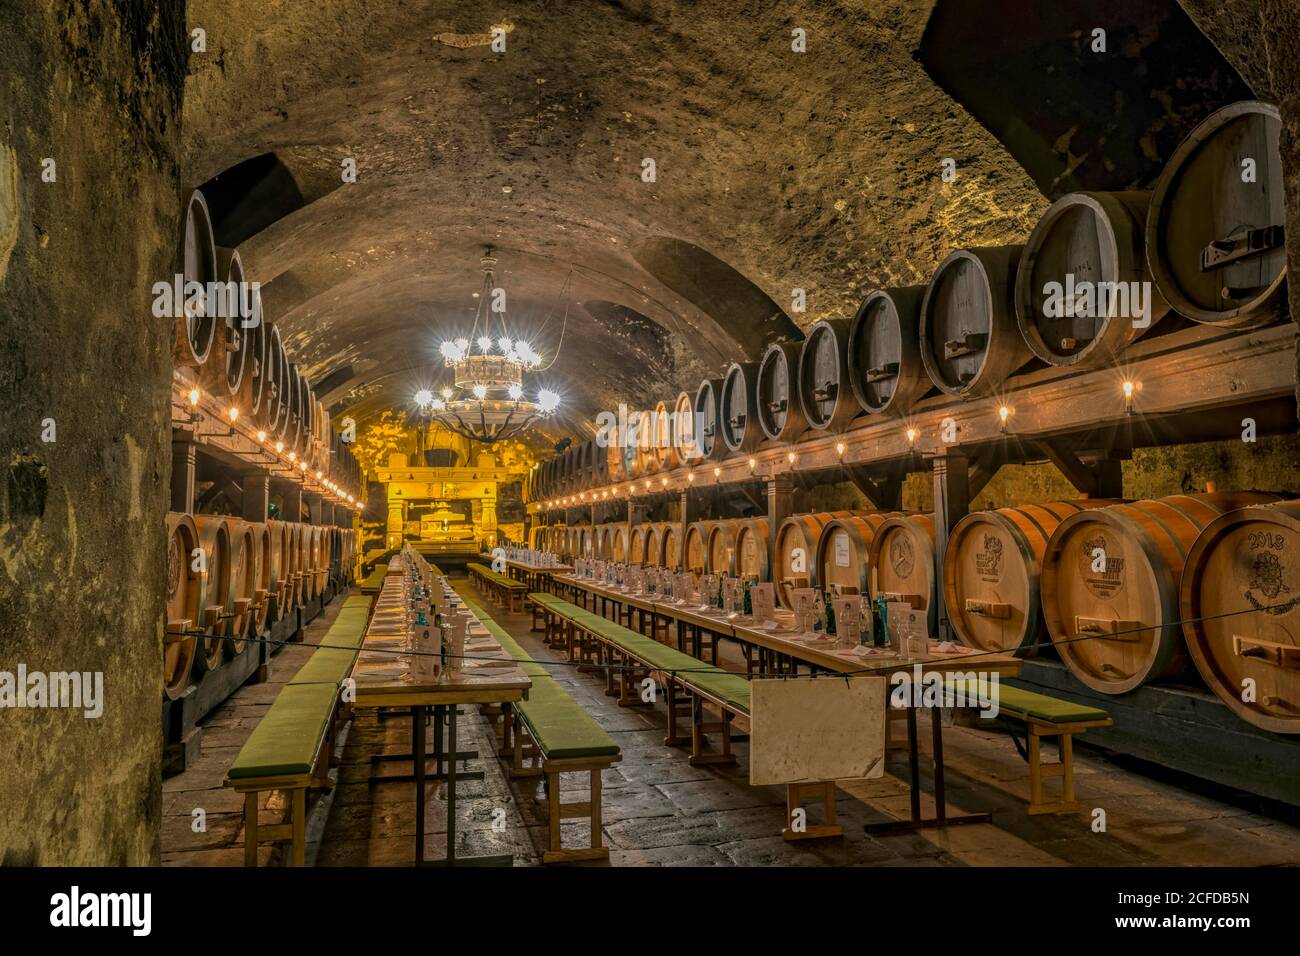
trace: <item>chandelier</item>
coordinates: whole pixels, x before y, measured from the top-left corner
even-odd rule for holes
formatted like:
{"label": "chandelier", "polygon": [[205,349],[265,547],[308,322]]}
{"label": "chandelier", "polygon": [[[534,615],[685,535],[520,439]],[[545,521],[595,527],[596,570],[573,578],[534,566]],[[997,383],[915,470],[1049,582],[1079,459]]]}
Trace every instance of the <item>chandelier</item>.
{"label": "chandelier", "polygon": [[[421,412],[452,432],[473,441],[489,444],[513,437],[538,420],[550,417],[559,407],[559,395],[543,387],[532,400],[525,395],[525,374],[539,366],[541,358],[527,341],[510,335],[506,319],[505,290],[495,285],[494,270],[497,263],[490,246],[480,261],[484,277],[474,321],[469,336],[441,342],[440,351],[446,368],[452,371],[452,384],[442,387],[438,396],[429,389],[418,390],[414,399]],[[499,335],[493,339],[495,317],[499,317]]]}

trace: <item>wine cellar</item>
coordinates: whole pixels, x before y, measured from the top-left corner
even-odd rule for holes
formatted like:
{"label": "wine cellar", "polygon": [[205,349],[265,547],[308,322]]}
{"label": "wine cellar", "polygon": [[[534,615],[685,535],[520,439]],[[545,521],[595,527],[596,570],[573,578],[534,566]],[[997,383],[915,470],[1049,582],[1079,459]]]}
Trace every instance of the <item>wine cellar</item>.
{"label": "wine cellar", "polygon": [[[584,895],[584,913],[659,870],[747,870],[888,867],[902,926],[991,917],[987,868],[1011,891],[1042,892],[1038,868],[1054,867],[1078,932],[1264,925],[1283,879],[1300,861],[1300,11],[1284,0],[764,2],[467,3],[36,0],[0,6],[0,306],[5,427],[0,435],[0,866],[17,920],[176,937],[191,902],[236,867],[274,915],[310,910],[339,877],[342,904],[433,914],[462,866],[533,868],[532,908],[602,869],[611,885]],[[1059,907],[1031,907],[1019,931],[1059,932]],[[375,940],[389,920],[355,920],[338,909],[341,922]]]}

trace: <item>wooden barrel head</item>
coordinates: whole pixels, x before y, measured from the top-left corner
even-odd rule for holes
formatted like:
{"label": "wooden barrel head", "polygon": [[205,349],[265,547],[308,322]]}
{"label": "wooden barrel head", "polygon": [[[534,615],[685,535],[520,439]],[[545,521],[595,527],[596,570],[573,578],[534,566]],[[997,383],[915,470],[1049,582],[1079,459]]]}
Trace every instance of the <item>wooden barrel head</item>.
{"label": "wooden barrel head", "polygon": [[756,398],[759,423],[765,436],[774,441],[791,442],[806,429],[807,425],[797,394],[798,369],[802,342],[775,343],[767,348],[759,367]]}
{"label": "wooden barrel head", "polygon": [[668,470],[677,466],[678,460],[674,438],[675,406],[660,400],[653,410],[652,421],[653,451],[659,470]]}
{"label": "wooden barrel head", "polygon": [[849,376],[854,394],[861,408],[870,414],[907,414],[913,403],[932,389],[919,352],[918,327],[925,286],[872,291],[863,301],[850,326],[848,346]]}
{"label": "wooden barrel head", "polygon": [[637,525],[632,527],[628,537],[628,560],[630,564],[641,565],[654,563],[648,559],[647,542],[648,528],[644,525]]}
{"label": "wooden barrel head", "polygon": [[265,630],[268,620],[271,603],[273,558],[272,553],[272,536],[266,522],[249,523],[254,540],[254,550],[257,562],[254,595],[252,633],[257,636]]}
{"label": "wooden barrel head", "polygon": [[592,529],[588,526],[583,526],[579,529],[578,546],[578,553],[581,557],[589,559],[594,557],[594,546]]}
{"label": "wooden barrel head", "polygon": [[1014,315],[1014,284],[1021,245],[957,250],[947,257],[935,272],[924,297],[919,328],[919,344],[924,366],[932,382],[948,394],[985,395],[996,389],[1030,357]]}
{"label": "wooden barrel head", "polygon": [[749,452],[756,448],[763,438],[763,433],[757,419],[757,395],[758,363],[732,363],[723,380],[720,412],[723,441],[731,452]]}
{"label": "wooden barrel head", "polygon": [[1024,340],[1036,356],[1053,365],[1095,366],[1113,362],[1122,350],[1162,318],[1169,307],[1152,282],[1146,262],[1143,235],[1150,194],[1142,192],[1098,193],[1079,192],[1064,195],[1051,206],[1036,225],[1027,242],[1017,270],[1015,292],[1015,312]]}
{"label": "wooden barrel head", "polygon": [[227,633],[229,638],[224,645],[227,658],[242,654],[255,613],[252,605],[256,599],[257,583],[257,544],[250,524],[233,518],[227,521],[231,550],[231,618]]}
{"label": "wooden barrel head", "polygon": [[654,523],[646,526],[645,537],[645,564],[652,566],[662,566],[663,548],[663,538],[665,527],[662,523]]}
{"label": "wooden barrel head", "polygon": [[672,433],[674,450],[679,463],[688,464],[699,460],[702,454],[694,411],[695,395],[683,391],[678,396],[673,405]]}
{"label": "wooden barrel head", "polygon": [[738,532],[747,523],[740,519],[721,519],[710,523],[707,533],[705,546],[706,552],[705,569],[707,573],[728,576],[738,576],[741,565],[738,550]]}
{"label": "wooden barrel head", "polygon": [[815,324],[809,331],[799,355],[797,393],[804,417],[809,427],[818,430],[842,430],[857,415],[858,409],[855,396],[849,383],[848,364],[848,343],[850,324],[845,320],[823,320]]}
{"label": "wooden barrel head", "polygon": [[1235,714],[1261,729],[1280,734],[1300,734],[1300,500],[1228,511],[1205,527],[1190,550],[1180,586],[1180,611],[1190,657],[1206,683]]}
{"label": "wooden barrel head", "polygon": [[200,674],[213,670],[222,663],[224,638],[229,626],[232,610],[232,544],[225,516],[197,515],[193,519],[198,532],[199,547],[203,549],[205,569],[202,573],[205,579],[204,598],[200,629],[210,636],[200,640],[198,651],[194,664],[196,672]]}
{"label": "wooden barrel head", "polygon": [[771,580],[769,564],[769,537],[768,522],[766,518],[754,518],[740,522],[734,535],[735,543],[735,574],[743,579],[763,583]]}
{"label": "wooden barrel head", "polygon": [[834,518],[849,516],[849,512],[824,512],[789,517],[778,526],[775,544],[775,565],[772,569],[772,578],[777,599],[786,609],[794,606],[792,593],[797,588],[818,586],[818,579],[816,561],[817,546],[823,527]]}
{"label": "wooden barrel head", "polygon": [[667,523],[663,528],[660,540],[660,552],[659,565],[673,571],[680,571],[682,567],[681,554],[681,536],[680,525],[673,523]]}
{"label": "wooden barrel head", "polygon": [[[174,303],[176,330],[173,351],[176,366],[201,369],[209,359],[217,330],[217,320],[206,294],[210,283],[215,283],[219,276],[210,212],[201,191],[193,190],[187,201],[181,245],[181,269],[184,281],[181,302]],[[191,282],[201,283],[205,294],[201,300],[193,300],[183,289]]]}
{"label": "wooden barrel head", "polygon": [[619,563],[624,563],[628,561],[628,534],[626,525],[620,524],[612,529],[610,533],[610,559]]}
{"label": "wooden barrel head", "polygon": [[193,567],[194,550],[200,546],[198,532],[192,518],[186,514],[169,512],[167,516],[167,615],[163,667],[164,693],[168,699],[178,699],[190,683],[199,640],[191,634],[201,629],[205,577]]}
{"label": "wooden barrel head", "polygon": [[1285,192],[1279,144],[1282,127],[1278,110],[1269,104],[1248,101],[1233,104],[1216,111],[1191,132],[1170,158],[1155,188],[1146,227],[1146,244],[1150,270],[1160,291],[1176,311],[1197,322],[1236,328],[1256,327],[1278,321],[1285,312]]}
{"label": "wooden barrel head", "polygon": [[713,521],[701,521],[690,524],[685,530],[685,553],[686,569],[698,574],[705,574],[708,569],[708,538],[711,530],[717,523]]}
{"label": "wooden barrel head", "polygon": [[262,313],[260,291],[254,290],[252,294],[253,309],[252,326],[244,330],[248,355],[244,379],[245,384],[241,407],[246,409],[250,419],[256,427],[269,433],[271,429],[268,416],[268,406],[270,402],[269,377],[269,332]]}
{"label": "wooden barrel head", "polygon": [[[246,280],[241,257],[236,249],[218,248],[218,273],[223,284],[213,306],[215,329],[212,354],[205,365],[203,378],[210,392],[225,402],[236,402],[240,395],[249,353],[248,331],[244,324],[251,316],[251,302],[245,310],[244,295]],[[239,409],[244,413],[248,411],[247,407]]]}
{"label": "wooden barrel head", "polygon": [[930,631],[933,635],[937,619],[937,604],[935,596],[934,527],[932,514],[919,515],[895,515],[888,518],[877,527],[869,552],[870,571],[875,579],[874,589],[869,585],[870,596],[883,595],[888,602],[898,601],[910,604],[915,610],[928,612]]}
{"label": "wooden barrel head", "polygon": [[728,449],[721,432],[721,402],[723,379],[705,378],[696,391],[693,407],[698,443],[703,460],[708,461],[720,460],[726,456]]}

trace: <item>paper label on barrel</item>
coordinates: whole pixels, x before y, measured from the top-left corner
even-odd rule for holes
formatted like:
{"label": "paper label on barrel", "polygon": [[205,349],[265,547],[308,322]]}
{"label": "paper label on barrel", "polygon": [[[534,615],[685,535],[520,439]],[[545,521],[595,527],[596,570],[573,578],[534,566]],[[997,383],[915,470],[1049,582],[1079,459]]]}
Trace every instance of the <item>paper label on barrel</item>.
{"label": "paper label on barrel", "polygon": [[975,553],[975,567],[977,575],[984,581],[990,583],[997,583],[1001,581],[1003,562],[1003,542],[998,534],[984,534],[981,550]]}
{"label": "paper label on barrel", "polygon": [[1085,586],[1096,597],[1107,600],[1114,598],[1124,589],[1125,582],[1124,573],[1126,562],[1117,540],[1103,532],[1099,531],[1084,540],[1078,558],[1079,574]]}
{"label": "paper label on barrel", "polygon": [[835,535],[833,542],[834,546],[834,559],[836,567],[849,567],[850,563],[850,544],[847,534],[839,533]]}
{"label": "paper label on barrel", "polygon": [[1266,528],[1258,530],[1248,530],[1243,534],[1234,554],[1233,569],[1239,587],[1243,588],[1243,597],[1253,607],[1273,616],[1285,615],[1300,604],[1295,567],[1291,564],[1293,557],[1288,546],[1288,535],[1273,529]]}

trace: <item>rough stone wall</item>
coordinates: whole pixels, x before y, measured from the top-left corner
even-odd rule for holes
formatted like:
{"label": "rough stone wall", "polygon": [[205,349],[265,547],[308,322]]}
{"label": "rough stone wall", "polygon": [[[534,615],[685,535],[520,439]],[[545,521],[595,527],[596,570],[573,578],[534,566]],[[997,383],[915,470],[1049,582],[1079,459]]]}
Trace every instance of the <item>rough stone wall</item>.
{"label": "rough stone wall", "polygon": [[[1300,323],[1300,284],[1295,277],[1300,275],[1300,58],[1296,55],[1300,49],[1300,6],[1292,0],[1261,0],[1262,18],[1267,27],[1263,32],[1263,53],[1266,57],[1271,90],[1271,99],[1280,109],[1283,127],[1280,148],[1285,176],[1287,218],[1287,238],[1290,308],[1293,321]],[[1297,348],[1297,398],[1300,402],[1300,344]]]}
{"label": "rough stone wall", "polygon": [[[160,664],[164,614],[164,523],[170,467],[167,392],[171,365],[170,328],[150,315],[151,284],[173,272],[177,247],[179,118],[184,67],[184,4],[125,0],[6,4],[0,15],[0,439],[0,670],[103,672],[104,713],[96,720],[70,709],[0,709],[0,864],[156,864],[160,821]],[[45,158],[54,159],[54,182],[41,180]]]}

